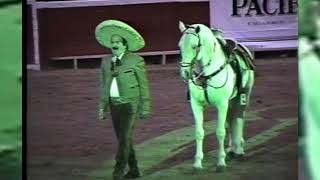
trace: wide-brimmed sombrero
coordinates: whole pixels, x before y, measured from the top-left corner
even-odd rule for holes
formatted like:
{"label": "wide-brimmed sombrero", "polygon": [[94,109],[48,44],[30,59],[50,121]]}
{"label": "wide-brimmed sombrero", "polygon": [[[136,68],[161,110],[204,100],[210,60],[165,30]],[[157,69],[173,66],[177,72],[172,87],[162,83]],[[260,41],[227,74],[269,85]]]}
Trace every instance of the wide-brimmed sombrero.
{"label": "wide-brimmed sombrero", "polygon": [[112,35],[116,34],[126,39],[128,44],[128,50],[131,51],[137,51],[144,47],[145,46],[145,42],[142,36],[133,28],[129,25],[123,22],[116,20],[107,20],[102,22],[96,27],[95,34],[97,41],[102,45],[108,48],[111,48],[111,39]]}

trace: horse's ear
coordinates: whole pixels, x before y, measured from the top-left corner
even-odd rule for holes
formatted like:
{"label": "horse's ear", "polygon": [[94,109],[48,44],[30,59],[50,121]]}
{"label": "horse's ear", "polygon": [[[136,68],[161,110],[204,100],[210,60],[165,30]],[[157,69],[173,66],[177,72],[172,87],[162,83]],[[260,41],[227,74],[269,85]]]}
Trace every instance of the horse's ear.
{"label": "horse's ear", "polygon": [[185,24],[181,21],[179,21],[179,28],[181,32],[184,32],[186,28]]}
{"label": "horse's ear", "polygon": [[197,26],[195,30],[196,33],[198,34],[200,31],[200,26]]}

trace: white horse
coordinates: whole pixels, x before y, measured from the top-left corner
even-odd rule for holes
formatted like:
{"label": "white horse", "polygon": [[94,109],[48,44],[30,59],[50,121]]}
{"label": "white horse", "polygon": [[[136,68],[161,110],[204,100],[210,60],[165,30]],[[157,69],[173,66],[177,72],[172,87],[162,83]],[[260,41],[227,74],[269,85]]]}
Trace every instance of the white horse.
{"label": "white horse", "polygon": [[[179,42],[180,53],[182,57],[181,66],[181,75],[184,80],[188,82],[191,101],[190,102],[195,120],[195,131],[196,149],[195,160],[193,167],[198,169],[202,169],[203,151],[203,145],[204,131],[203,127],[204,115],[204,109],[206,105],[211,105],[216,107],[218,111],[218,118],[216,130],[216,136],[218,140],[218,154],[217,171],[223,171],[226,167],[226,156],[224,143],[226,135],[226,126],[228,126],[229,131],[229,143],[228,154],[241,158],[244,154],[244,142],[243,138],[244,114],[249,101],[254,82],[254,69],[250,68],[240,53],[234,53],[234,59],[238,59],[242,80],[240,85],[237,89],[237,74],[235,70],[231,65],[231,58],[224,51],[222,45],[211,29],[202,24],[186,25],[179,21],[179,26],[182,36]],[[252,58],[250,52],[245,48],[248,55]]]}

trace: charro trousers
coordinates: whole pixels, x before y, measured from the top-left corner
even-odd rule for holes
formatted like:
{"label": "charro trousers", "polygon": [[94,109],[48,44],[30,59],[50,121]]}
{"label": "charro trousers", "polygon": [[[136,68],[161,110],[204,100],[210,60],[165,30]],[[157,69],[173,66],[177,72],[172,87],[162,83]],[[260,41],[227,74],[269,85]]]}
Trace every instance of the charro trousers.
{"label": "charro trousers", "polygon": [[113,176],[122,176],[127,164],[129,165],[130,171],[138,171],[137,161],[136,158],[135,151],[133,147],[133,135],[136,121],[138,117],[138,103],[134,101],[122,103],[115,100],[111,100],[110,107],[113,125],[114,129],[118,142],[118,148],[116,156],[116,163],[114,169]]}

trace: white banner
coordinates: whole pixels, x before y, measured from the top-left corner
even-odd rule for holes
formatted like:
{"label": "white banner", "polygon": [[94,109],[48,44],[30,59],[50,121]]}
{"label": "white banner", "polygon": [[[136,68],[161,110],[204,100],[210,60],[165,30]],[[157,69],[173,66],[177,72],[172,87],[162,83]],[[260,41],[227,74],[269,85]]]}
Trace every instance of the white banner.
{"label": "white banner", "polygon": [[211,27],[221,29],[224,33],[225,37],[236,39],[239,41],[258,41],[281,40],[290,40],[297,39],[298,35],[297,24],[297,14],[298,0],[210,0],[210,23]]}

